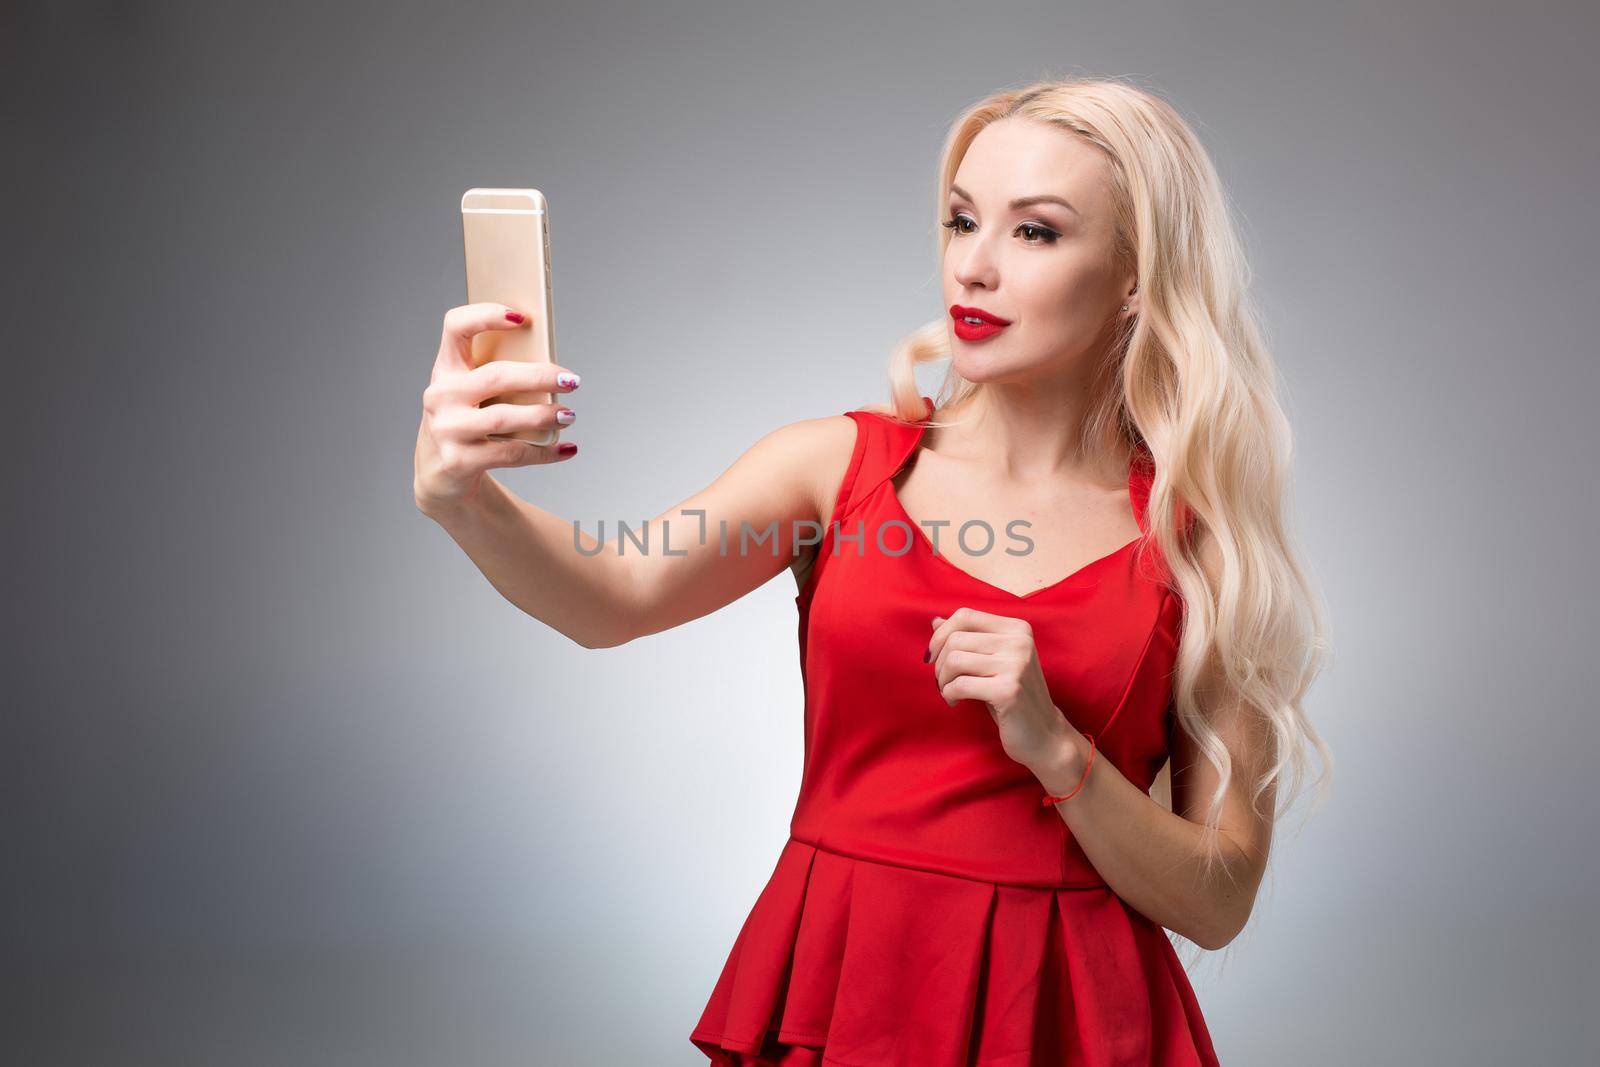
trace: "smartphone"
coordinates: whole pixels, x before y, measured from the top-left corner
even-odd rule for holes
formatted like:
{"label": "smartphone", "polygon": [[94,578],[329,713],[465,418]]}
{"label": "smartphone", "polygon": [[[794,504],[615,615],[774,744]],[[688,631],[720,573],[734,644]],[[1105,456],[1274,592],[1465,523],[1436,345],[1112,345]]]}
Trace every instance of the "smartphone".
{"label": "smartphone", "polygon": [[[532,321],[520,329],[483,331],[474,337],[471,356],[474,367],[496,360],[551,363],[555,361],[555,344],[548,202],[539,189],[471,188],[461,198],[468,303],[499,302],[528,314]],[[527,404],[556,402],[554,393],[546,391],[518,391],[485,399],[479,407],[502,402]],[[491,435],[491,439],[519,439],[542,445],[556,443],[560,428]]]}

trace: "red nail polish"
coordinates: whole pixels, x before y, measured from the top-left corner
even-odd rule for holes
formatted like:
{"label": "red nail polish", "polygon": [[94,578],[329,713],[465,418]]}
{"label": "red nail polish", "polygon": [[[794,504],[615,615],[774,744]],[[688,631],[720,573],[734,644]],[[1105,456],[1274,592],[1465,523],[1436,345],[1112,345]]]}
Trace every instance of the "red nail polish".
{"label": "red nail polish", "polygon": [[563,442],[558,445],[557,452],[561,455],[571,455],[576,453],[578,447],[576,443],[568,442]]}
{"label": "red nail polish", "polygon": [[514,323],[520,324],[525,321],[525,317],[521,312],[515,311],[507,311],[505,315],[506,319]]}

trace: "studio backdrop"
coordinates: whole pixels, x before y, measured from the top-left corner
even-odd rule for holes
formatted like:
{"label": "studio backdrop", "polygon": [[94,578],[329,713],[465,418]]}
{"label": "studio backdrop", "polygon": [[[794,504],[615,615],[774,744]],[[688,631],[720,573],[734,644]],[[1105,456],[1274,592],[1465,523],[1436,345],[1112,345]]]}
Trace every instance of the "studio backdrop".
{"label": "studio backdrop", "polygon": [[934,208],[939,152],[953,117],[990,91],[1044,77],[1121,77],[1173,102],[1215,158],[1244,241],[1294,435],[1292,527],[1329,606],[1334,653],[1306,708],[1336,758],[1324,802],[1286,822],[1250,925],[1225,952],[1185,956],[1222,1064],[1571,1064],[1596,1060],[1595,697],[1595,355],[1596,15],[1584,4],[1321,4],[153,3],[21,0],[0,12],[5,155],[6,581],[0,792],[0,1061],[38,1065],[699,1064],[688,1034],[787,838],[804,745],[793,579],[785,573],[705,618],[612,648],[587,648],[514,608],[413,500],[413,448],[445,312],[466,301],[460,198],[469,187],[537,187],[549,198],[557,359],[582,376],[573,460],[494,474],[523,499],[608,538],[692,495],[776,426],[885,402],[890,347],[942,313]]}

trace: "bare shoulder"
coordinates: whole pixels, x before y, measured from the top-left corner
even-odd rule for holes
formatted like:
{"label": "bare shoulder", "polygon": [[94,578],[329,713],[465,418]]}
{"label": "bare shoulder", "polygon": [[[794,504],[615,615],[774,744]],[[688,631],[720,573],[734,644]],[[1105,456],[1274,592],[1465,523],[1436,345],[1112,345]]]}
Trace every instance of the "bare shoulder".
{"label": "bare shoulder", "polygon": [[835,493],[846,473],[854,448],[857,430],[855,420],[846,415],[840,414],[799,420],[781,426],[767,434],[761,443],[773,474],[792,480],[802,487],[809,503],[807,510],[819,522],[826,522],[833,509]]}

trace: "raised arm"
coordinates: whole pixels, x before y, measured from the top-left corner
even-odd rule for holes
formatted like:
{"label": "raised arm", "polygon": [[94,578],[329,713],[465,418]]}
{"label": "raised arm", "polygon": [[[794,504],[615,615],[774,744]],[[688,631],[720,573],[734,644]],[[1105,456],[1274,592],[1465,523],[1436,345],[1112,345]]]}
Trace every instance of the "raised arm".
{"label": "raised arm", "polygon": [[[631,590],[625,613],[627,638],[659,632],[708,614],[759,587],[784,568],[796,568],[796,578],[814,556],[852,452],[856,432],[854,421],[842,414],[798,421],[771,431],[752,445],[710,485],[647,522],[648,538],[640,531],[632,536],[649,546],[649,554],[640,554],[630,537],[621,558]],[[661,551],[663,531],[670,527],[671,556]]]}
{"label": "raised arm", "polygon": [[[500,593],[519,608],[587,648],[609,647],[698,618],[740,597],[815,552],[815,545],[795,547],[796,538],[818,540],[856,439],[853,420],[841,415],[799,421],[776,429],[758,440],[708,486],[644,524],[628,523],[633,532],[621,545],[614,535],[603,544],[581,527],[575,543],[573,522],[522,499],[485,473],[489,469],[562,460],[551,448],[487,436],[552,425],[554,405],[478,404],[484,399],[515,390],[551,390],[560,367],[497,362],[474,368],[465,359],[472,335],[506,321],[499,305],[470,305],[447,314],[439,361],[425,397],[416,455],[414,489],[417,506],[450,534]],[[664,551],[663,534],[670,523],[670,553]]]}

